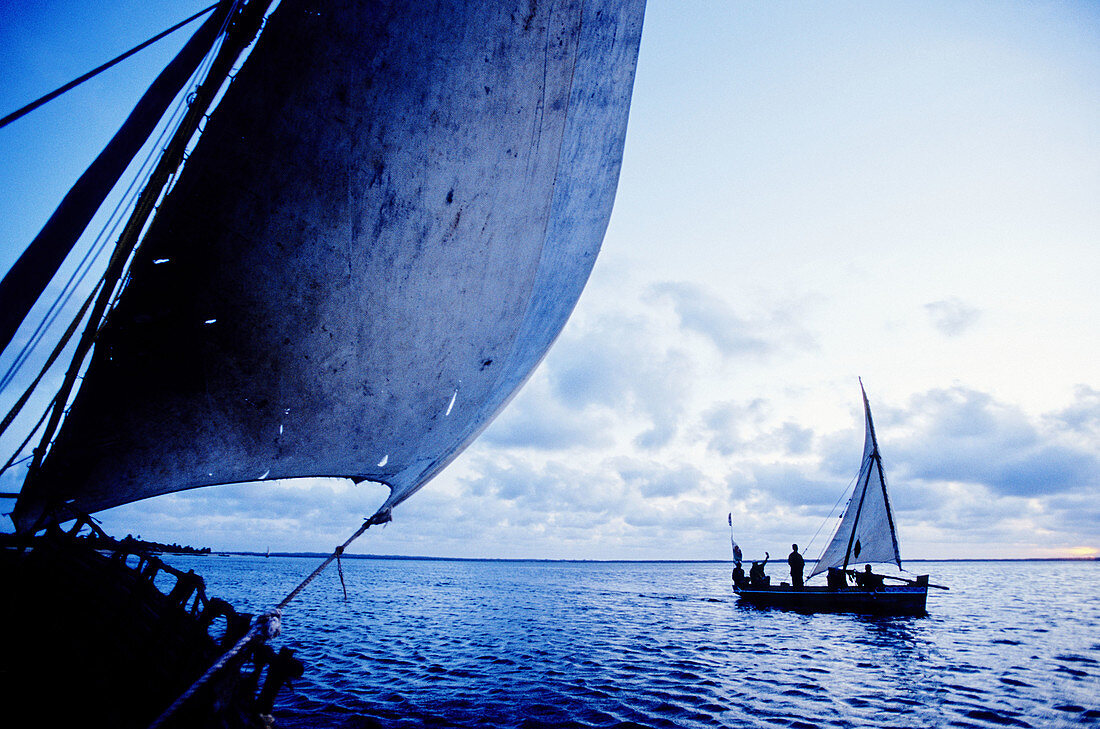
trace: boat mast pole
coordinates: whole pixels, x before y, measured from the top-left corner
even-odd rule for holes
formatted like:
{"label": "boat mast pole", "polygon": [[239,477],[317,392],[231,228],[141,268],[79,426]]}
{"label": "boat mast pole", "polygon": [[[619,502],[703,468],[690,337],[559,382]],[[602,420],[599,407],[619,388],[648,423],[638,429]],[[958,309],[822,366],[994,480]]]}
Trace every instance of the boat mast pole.
{"label": "boat mast pole", "polygon": [[885,482],[884,468],[877,444],[877,438],[867,396],[860,377],[861,390],[864,402],[867,422],[873,445],[872,460],[878,465],[879,477],[879,482],[886,510],[897,566],[901,569],[900,551],[898,543],[896,531]]}
{"label": "boat mast pole", "polygon": [[259,30],[266,11],[272,0],[251,0],[241,8],[239,1],[233,5],[225,34],[225,40],[206,78],[196,91],[186,116],[164,152],[153,173],[138,199],[134,210],[120,236],[102,279],[103,284],[62,385],[53,401],[51,416],[32,461],[24,487],[30,483],[41,466],[46,450],[56,431],[84,360],[93,345],[102,319],[130,257],[163,189],[179,166],[189,143],[240,54],[252,41]]}
{"label": "boat mast pole", "polygon": [[855,517],[853,520],[852,527],[848,542],[843,565],[843,569],[846,570],[848,566],[858,523],[861,514],[862,508],[866,494],[866,490],[870,475],[868,470],[867,478],[863,480],[863,487],[861,491],[860,498]]}
{"label": "boat mast pole", "polygon": [[[844,560],[843,569],[847,570],[858,523],[861,513],[870,479],[870,466],[864,480],[859,502],[849,538]],[[870,464],[875,464],[878,453],[877,443],[868,401],[861,378],[859,378],[865,409],[865,417],[872,444],[872,452],[870,456]],[[881,464],[879,460],[879,469],[881,475]]]}
{"label": "boat mast pole", "polygon": [[899,546],[891,508],[884,480],[884,473],[881,461],[881,457],[879,457],[879,463],[880,481],[882,488],[884,502],[886,506],[887,515],[890,526],[891,535],[894,549],[896,563],[899,569],[902,569]]}
{"label": "boat mast pole", "polygon": [[884,472],[881,457],[876,448],[874,457],[878,465],[879,473],[879,481],[886,510],[895,556],[895,561],[899,569],[901,569],[900,551],[894,521],[884,478]]}

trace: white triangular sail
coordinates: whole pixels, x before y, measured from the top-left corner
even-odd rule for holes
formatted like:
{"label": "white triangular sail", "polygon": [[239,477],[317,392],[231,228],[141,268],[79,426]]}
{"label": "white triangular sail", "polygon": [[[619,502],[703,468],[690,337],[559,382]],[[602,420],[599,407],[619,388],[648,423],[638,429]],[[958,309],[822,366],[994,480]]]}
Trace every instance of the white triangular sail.
{"label": "white triangular sail", "polygon": [[886,488],[886,484],[869,405],[864,391],[863,396],[866,421],[865,445],[859,476],[852,496],[832,538],[823,551],[810,577],[834,567],[845,568],[854,563],[895,562],[900,569],[901,564],[895,528]]}

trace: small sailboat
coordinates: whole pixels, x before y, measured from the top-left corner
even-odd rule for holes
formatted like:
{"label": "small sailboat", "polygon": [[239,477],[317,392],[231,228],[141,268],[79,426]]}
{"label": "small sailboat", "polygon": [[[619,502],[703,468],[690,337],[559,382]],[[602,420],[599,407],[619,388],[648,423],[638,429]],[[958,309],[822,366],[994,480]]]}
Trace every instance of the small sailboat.
{"label": "small sailboat", "polygon": [[[893,563],[901,570],[901,559],[895,523],[888,496],[886,481],[867,395],[861,381],[866,427],[864,451],[859,473],[852,495],[836,529],[809,576],[826,573],[828,578],[826,586],[769,585],[766,580],[741,581],[733,586],[742,602],[754,605],[792,609],[810,612],[852,612],[905,615],[925,613],[928,587],[942,587],[929,584],[927,575],[920,575],[911,580],[871,573],[870,564]],[[863,573],[849,569],[858,564],[866,565]],[[849,575],[857,579],[854,587],[848,583]],[[884,584],[883,579],[895,580],[901,584]]]}

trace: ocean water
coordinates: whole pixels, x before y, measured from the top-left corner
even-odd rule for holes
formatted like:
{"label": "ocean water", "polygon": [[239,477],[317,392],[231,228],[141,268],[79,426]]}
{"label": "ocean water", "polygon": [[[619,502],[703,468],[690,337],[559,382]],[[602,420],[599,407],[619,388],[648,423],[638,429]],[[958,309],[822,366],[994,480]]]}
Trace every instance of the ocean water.
{"label": "ocean water", "polygon": [[[848,615],[809,615],[741,606],[730,588],[729,565],[718,563],[611,563],[385,560],[345,559],[342,564],[349,597],[345,602],[335,565],[315,582],[284,613],[283,634],[274,645],[292,647],[307,666],[305,675],[282,693],[275,712],[277,727],[472,726],[533,727],[1058,727],[1100,726],[1100,562],[979,562],[913,563],[909,567],[952,589],[930,591],[926,616],[889,618]],[[250,612],[266,612],[318,564],[315,558],[173,557],[173,564],[194,568],[206,578],[209,591]]]}

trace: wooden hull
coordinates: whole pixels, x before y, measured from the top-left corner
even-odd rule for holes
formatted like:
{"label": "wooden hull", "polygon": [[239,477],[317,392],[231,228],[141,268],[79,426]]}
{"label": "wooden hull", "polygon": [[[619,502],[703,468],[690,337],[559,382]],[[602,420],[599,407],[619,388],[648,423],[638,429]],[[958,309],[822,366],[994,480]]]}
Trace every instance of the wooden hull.
{"label": "wooden hull", "polygon": [[[0,602],[0,623],[8,629],[0,656],[0,695],[6,726],[40,726],[145,729],[247,630],[250,616],[235,613],[224,601],[209,598],[201,612],[162,592],[154,583],[163,564],[153,556],[144,558],[138,570],[126,563],[138,560],[134,552],[108,557],[89,546],[85,540],[54,534],[35,540],[27,550],[15,544],[0,543],[0,577],[8,591]],[[262,729],[270,706],[257,700],[264,660],[259,652],[245,650],[165,724],[165,728]],[[273,697],[277,686],[265,684],[265,694]],[[180,594],[184,602],[198,600],[192,593]],[[225,632],[219,644],[210,633]],[[266,662],[269,676],[274,664]]]}
{"label": "wooden hull", "polygon": [[914,585],[888,586],[874,591],[853,587],[840,588],[816,587],[805,587],[798,589],[784,585],[780,586],[734,588],[741,602],[755,606],[784,609],[806,612],[845,612],[888,615],[920,615],[926,612],[927,587]]}

